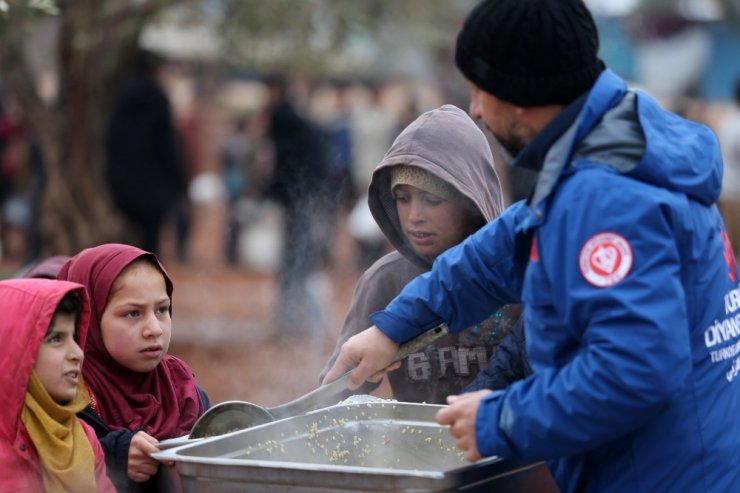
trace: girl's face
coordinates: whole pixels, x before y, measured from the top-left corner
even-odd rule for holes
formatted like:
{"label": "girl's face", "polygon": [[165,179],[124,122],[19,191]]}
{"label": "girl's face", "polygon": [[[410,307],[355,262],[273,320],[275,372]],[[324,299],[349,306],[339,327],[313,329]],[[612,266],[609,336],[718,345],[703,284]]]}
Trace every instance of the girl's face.
{"label": "girl's face", "polygon": [[471,223],[471,214],[458,204],[446,200],[410,185],[397,185],[393,191],[399,220],[402,230],[415,252],[420,255],[430,257],[435,257],[460,242],[473,232],[474,228]]}
{"label": "girl's face", "polygon": [[171,336],[170,300],[168,296],[164,277],[160,270],[145,260],[137,260],[124,269],[114,283],[100,323],[103,341],[108,352],[118,363],[131,370],[143,373],[153,370],[160,362],[168,350]]}
{"label": "girl's face", "polygon": [[54,401],[60,404],[64,404],[74,399],[77,392],[83,358],[83,352],[77,342],[76,315],[58,313],[54,316],[51,325],[40,346],[34,368],[38,378]]}

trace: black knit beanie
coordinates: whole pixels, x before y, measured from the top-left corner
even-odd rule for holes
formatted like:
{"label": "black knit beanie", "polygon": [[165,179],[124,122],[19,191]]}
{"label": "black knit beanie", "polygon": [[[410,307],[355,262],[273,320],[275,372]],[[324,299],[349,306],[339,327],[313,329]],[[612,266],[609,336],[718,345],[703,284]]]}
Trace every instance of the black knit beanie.
{"label": "black knit beanie", "polygon": [[604,64],[597,56],[599,41],[594,20],[582,0],[483,0],[469,14],[457,39],[455,58],[458,67],[466,77],[478,87],[500,99],[523,107],[570,103],[580,95],[590,89],[604,68]]}

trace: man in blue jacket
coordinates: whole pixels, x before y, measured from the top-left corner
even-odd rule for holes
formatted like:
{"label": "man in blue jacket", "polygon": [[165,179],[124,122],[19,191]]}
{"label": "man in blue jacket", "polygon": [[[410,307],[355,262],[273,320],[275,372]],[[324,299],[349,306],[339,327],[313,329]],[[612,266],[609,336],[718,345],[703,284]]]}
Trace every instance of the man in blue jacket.
{"label": "man in blue jacket", "polygon": [[414,280],[385,310],[370,316],[375,325],[346,342],[327,382],[354,365],[351,387],[386,366],[399,343],[445,320],[453,332],[463,330],[503,304],[523,302],[527,354],[534,373],[501,391],[480,391],[448,398],[450,405],[438,414],[470,461],[493,455],[527,461],[547,460],[562,492],[726,492],[738,490],[740,481],[740,289],[736,264],[716,203],[720,190],[722,165],[718,144],[710,129],[667,112],[645,93],[631,90],[597,58],[598,38],[592,17],[581,0],[484,0],[470,13],[457,39],[456,64],[472,85],[471,115],[482,119],[504,149],[517,158],[513,165],[538,170],[538,179],[528,199],[513,206],[466,241],[437,258],[432,271]]}

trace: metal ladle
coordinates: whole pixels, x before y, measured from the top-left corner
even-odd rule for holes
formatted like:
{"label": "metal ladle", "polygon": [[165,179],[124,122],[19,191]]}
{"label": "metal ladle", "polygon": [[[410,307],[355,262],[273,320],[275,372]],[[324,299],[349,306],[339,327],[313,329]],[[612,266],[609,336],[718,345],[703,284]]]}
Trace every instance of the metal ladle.
{"label": "metal ladle", "polygon": [[[299,415],[312,410],[334,404],[354,394],[367,394],[376,388],[380,383],[367,382],[352,392],[346,387],[352,369],[337,379],[285,404],[269,408],[243,401],[225,401],[210,408],[196,421],[189,435],[189,439],[195,439],[216,436],[285,418]],[[448,326],[443,323],[399,346],[391,363],[392,364],[421,349],[448,333]]]}

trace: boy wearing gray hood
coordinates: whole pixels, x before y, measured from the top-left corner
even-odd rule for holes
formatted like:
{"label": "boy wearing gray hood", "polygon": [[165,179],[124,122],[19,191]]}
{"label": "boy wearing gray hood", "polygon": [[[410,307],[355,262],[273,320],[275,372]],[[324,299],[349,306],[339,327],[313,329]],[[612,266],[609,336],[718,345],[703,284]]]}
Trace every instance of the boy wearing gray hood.
{"label": "boy wearing gray hood", "polygon": [[[375,262],[360,278],[333,354],[321,374],[322,379],[333,365],[344,341],[370,326],[369,315],[384,308],[412,279],[430,270],[436,256],[459,243],[500,214],[503,208],[502,190],[494,168],[490,147],[483,133],[465,112],[452,105],[445,105],[421,115],[398,136],[373,174],[369,190],[369,206],[375,220],[395,249]],[[399,368],[386,374],[389,382],[374,392],[379,396],[409,402],[444,403],[447,395],[459,393],[484,369],[499,343],[519,318],[519,306],[507,306],[459,334],[444,336],[426,348],[403,359]]]}

